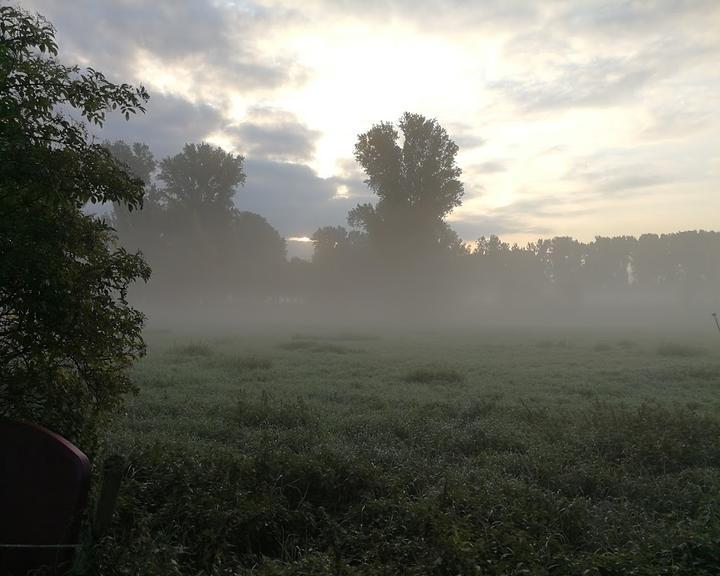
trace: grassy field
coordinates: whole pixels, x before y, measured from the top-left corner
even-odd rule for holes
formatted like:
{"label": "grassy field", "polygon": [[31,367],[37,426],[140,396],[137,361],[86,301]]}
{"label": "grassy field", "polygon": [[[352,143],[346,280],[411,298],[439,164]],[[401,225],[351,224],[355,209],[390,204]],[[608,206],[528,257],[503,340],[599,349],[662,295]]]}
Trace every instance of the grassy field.
{"label": "grassy field", "polygon": [[715,334],[662,339],[631,334],[536,333],[529,331],[388,334],[307,332],[293,334],[233,335],[149,333],[149,354],[133,371],[141,393],[131,399],[106,441],[106,453],[121,452],[130,462],[114,527],[94,551],[98,569],[107,574],[518,574],[599,575],[720,574],[720,342]]}

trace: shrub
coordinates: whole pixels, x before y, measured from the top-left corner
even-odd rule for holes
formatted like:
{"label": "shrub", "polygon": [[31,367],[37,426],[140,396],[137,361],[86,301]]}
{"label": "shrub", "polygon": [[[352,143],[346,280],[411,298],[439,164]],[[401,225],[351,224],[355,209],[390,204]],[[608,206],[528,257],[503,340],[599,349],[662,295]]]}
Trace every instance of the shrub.
{"label": "shrub", "polygon": [[84,124],[70,117],[66,111],[87,122],[102,126],[107,111],[118,108],[126,116],[141,110],[148,97],[144,89],[112,84],[99,72],[60,65],[53,27],[42,18],[5,5],[0,7],[0,203],[0,416],[23,418],[43,424],[90,449],[99,427],[121,403],[122,395],[135,389],[126,370],[146,349],[141,333],[144,316],[130,306],[126,298],[129,285],[137,279],[148,280],[150,271],[140,254],[131,254],[116,246],[114,231],[107,223],[83,212],[85,203],[119,203],[132,210],[142,205],[143,184],[115,162],[106,149],[92,141]]}

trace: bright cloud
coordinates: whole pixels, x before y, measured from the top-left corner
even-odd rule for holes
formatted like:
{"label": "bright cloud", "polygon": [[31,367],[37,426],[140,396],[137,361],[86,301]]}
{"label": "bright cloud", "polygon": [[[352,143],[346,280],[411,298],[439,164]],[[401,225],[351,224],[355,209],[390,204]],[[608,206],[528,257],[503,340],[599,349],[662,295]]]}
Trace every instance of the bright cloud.
{"label": "bright cloud", "polygon": [[260,0],[142,0],[115,2],[108,0],[31,0],[23,4],[47,15],[57,28],[62,51],[68,60],[94,66],[121,80],[145,83],[153,97],[147,117],[126,125],[112,119],[107,135],[148,141],[160,156],[179,150],[185,142],[204,139],[247,156],[247,186],[238,193],[237,205],[258,211],[293,241],[309,237],[318,226],[344,224],[344,216],[355,202],[372,200],[352,159],[356,136],[380,121],[394,121],[406,110],[437,118],[460,146],[459,163],[464,170],[465,200],[449,219],[466,240],[493,232],[521,242],[542,235],[572,235],[579,237],[717,227],[720,135],[720,3],[713,0],[545,2],[502,0],[484,2],[413,0],[320,1]]}

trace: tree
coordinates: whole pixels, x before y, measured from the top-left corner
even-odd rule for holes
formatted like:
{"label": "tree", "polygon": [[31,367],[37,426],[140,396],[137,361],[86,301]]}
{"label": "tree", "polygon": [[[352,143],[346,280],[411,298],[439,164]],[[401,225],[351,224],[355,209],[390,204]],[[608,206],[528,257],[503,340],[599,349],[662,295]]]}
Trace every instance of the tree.
{"label": "tree", "polygon": [[126,171],[142,181],[146,186],[151,183],[152,175],[155,171],[157,167],[157,163],[152,152],[147,144],[136,142],[130,145],[121,140],[113,142],[106,142],[104,146],[118,163],[124,167]]}
{"label": "tree", "polygon": [[316,230],[311,239],[313,244],[314,251],[313,256],[313,263],[324,265],[337,262],[342,256],[343,249],[348,240],[348,234],[346,229],[341,226],[336,227],[330,226],[325,226]]}
{"label": "tree", "polygon": [[157,187],[152,180],[152,176],[157,167],[157,163],[150,149],[146,144],[136,142],[131,145],[119,140],[113,143],[107,142],[103,145],[110,153],[117,163],[124,167],[126,171],[142,181],[145,187],[142,210],[131,210],[121,202],[114,202],[111,222],[124,247],[131,250],[141,250],[146,257],[150,258],[157,252],[162,241],[162,226],[163,212]]}
{"label": "tree", "polygon": [[107,111],[117,109],[126,116],[143,110],[148,97],[144,89],[110,83],[99,71],[65,66],[58,61],[53,27],[44,19],[11,7],[0,7],[0,215],[0,415],[29,419],[48,426],[88,447],[102,422],[119,404],[122,394],[134,389],[125,369],[146,350],[141,335],[144,315],[127,304],[126,293],[131,281],[149,278],[149,269],[141,257],[116,247],[113,231],[108,224],[81,211],[87,202],[119,202],[133,209],[142,207],[143,182],[127,173],[103,147],[90,141],[85,123],[71,119],[64,110],[71,108],[86,122],[102,125]]}
{"label": "tree", "polygon": [[233,199],[238,187],[243,185],[246,177],[243,168],[244,158],[207,143],[186,144],[180,153],[164,159],[158,164],[157,183],[150,181],[156,165],[147,145],[117,142],[108,146],[116,158],[146,181],[146,210],[129,213],[116,207],[114,219],[122,242],[146,253],[154,271],[152,286],[155,303],[169,312],[175,312],[178,305],[207,303],[214,305],[240,295],[267,296],[272,282],[281,276],[285,265],[286,242],[267,221],[257,214],[239,211],[234,205]]}
{"label": "tree", "polygon": [[230,213],[233,208],[233,197],[237,187],[245,183],[245,175],[243,169],[244,158],[239,155],[229,154],[222,149],[203,142],[199,144],[186,144],[181,153],[163,160],[160,164],[159,178],[164,184],[161,196],[171,205],[181,206],[188,210],[216,211],[222,213]]}
{"label": "tree", "polygon": [[[411,252],[426,252],[435,248],[457,248],[457,236],[450,232],[444,219],[453,209],[461,204],[463,185],[459,179],[461,170],[454,161],[459,148],[436,121],[417,114],[405,113],[399,121],[399,131],[390,123],[379,123],[359,137],[355,149],[355,157],[367,175],[366,183],[379,199],[376,205],[360,204],[347,215],[350,226],[363,229],[376,245],[404,256]],[[402,134],[402,143],[397,142]]]}
{"label": "tree", "polygon": [[229,292],[238,292],[266,296],[279,290],[286,263],[286,240],[262,216],[248,211],[235,211],[227,237],[228,247],[228,261],[222,264],[228,270]]}

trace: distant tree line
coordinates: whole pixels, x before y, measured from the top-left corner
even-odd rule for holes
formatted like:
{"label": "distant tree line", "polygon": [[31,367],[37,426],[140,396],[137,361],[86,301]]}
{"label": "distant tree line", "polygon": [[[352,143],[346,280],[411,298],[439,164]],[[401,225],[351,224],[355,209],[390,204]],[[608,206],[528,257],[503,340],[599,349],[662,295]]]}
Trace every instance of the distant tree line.
{"label": "distant tree line", "polygon": [[231,307],[290,304],[345,313],[374,309],[378,314],[444,312],[460,307],[463,315],[490,309],[510,316],[544,308],[556,311],[574,311],[590,305],[681,303],[686,305],[715,306],[720,294],[720,233],[703,231],[633,237],[597,237],[593,242],[581,242],[568,237],[541,239],[523,246],[508,244],[496,236],[481,237],[472,245],[464,244],[444,219],[462,201],[463,187],[455,160],[458,149],[437,121],[406,112],[397,125],[382,122],[358,137],[354,156],[367,175],[365,182],[378,198],[376,204],[360,204],[348,213],[348,226],[321,226],[312,236],[314,252],[311,262],[295,259],[287,262],[285,241],[262,216],[237,209],[233,202],[234,191],[245,182],[244,159],[207,144],[187,144],[179,154],[157,162],[146,145],[117,142],[107,145],[113,156],[146,184],[146,197],[143,211],[114,210],[114,225],[125,248],[142,251],[154,271],[149,286],[138,290],[149,305],[205,307],[229,311]]}

